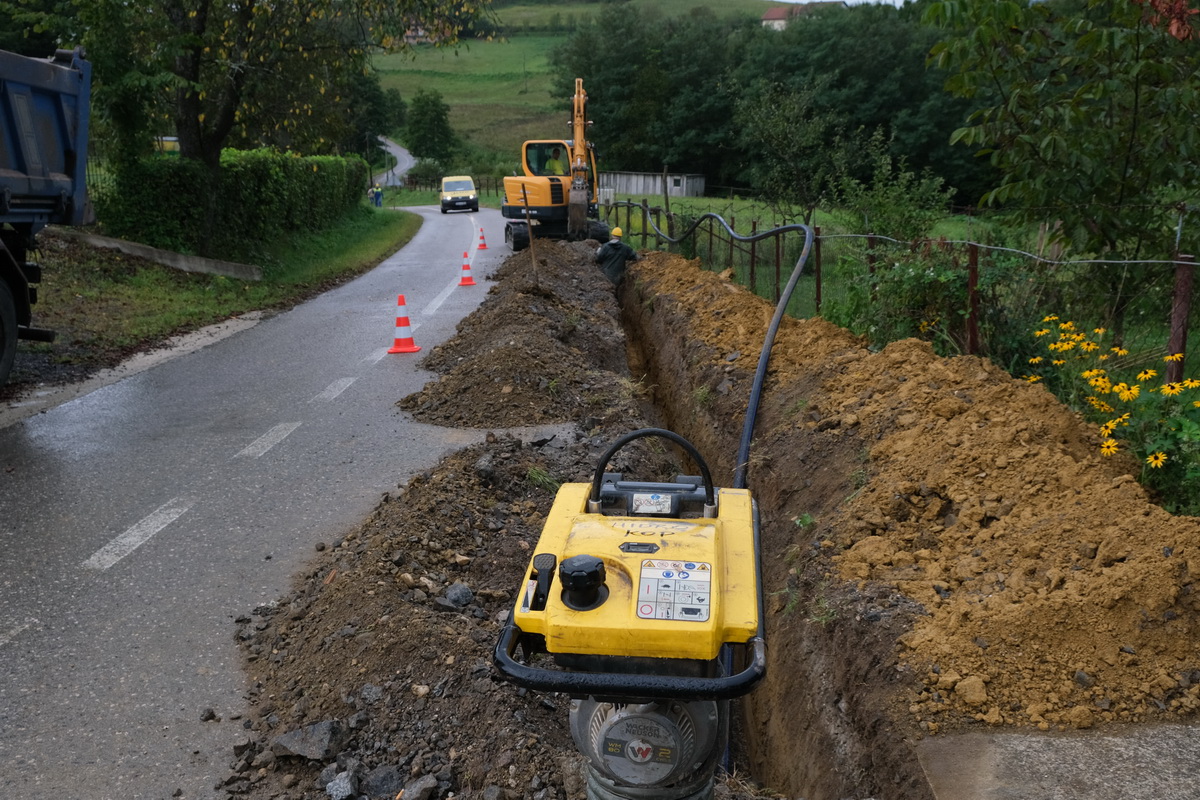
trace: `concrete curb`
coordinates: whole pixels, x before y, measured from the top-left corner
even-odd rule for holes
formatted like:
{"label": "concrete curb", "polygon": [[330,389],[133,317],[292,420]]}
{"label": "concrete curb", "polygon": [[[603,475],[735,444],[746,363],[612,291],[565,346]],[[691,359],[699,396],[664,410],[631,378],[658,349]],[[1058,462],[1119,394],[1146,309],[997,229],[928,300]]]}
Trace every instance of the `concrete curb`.
{"label": "concrete curb", "polygon": [[187,255],[113,238],[55,227],[55,232],[62,236],[80,241],[95,247],[113,249],[183,271],[219,275],[249,281],[260,281],[262,277],[261,267],[257,266]]}

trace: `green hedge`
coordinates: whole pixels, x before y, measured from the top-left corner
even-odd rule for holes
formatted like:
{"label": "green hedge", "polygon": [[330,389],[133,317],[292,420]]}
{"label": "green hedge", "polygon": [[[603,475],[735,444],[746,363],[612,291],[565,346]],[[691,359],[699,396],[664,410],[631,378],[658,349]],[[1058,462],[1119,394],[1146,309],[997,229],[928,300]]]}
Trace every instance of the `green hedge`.
{"label": "green hedge", "polygon": [[[267,150],[243,151],[225,150],[216,188],[210,191],[210,174],[200,162],[168,156],[151,156],[119,171],[111,191],[94,196],[98,216],[107,234],[170,250],[229,259],[251,259],[263,242],[271,242],[293,231],[322,229],[332,225],[365,199],[370,167],[360,157],[298,156]],[[212,208],[211,227],[206,236],[209,202]]]}

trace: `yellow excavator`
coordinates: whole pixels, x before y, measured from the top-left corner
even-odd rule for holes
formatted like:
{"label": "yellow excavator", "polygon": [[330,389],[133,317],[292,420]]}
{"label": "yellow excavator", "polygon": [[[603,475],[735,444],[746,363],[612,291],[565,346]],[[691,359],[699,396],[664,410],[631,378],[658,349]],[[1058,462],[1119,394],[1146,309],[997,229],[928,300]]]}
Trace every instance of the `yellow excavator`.
{"label": "yellow excavator", "polygon": [[572,117],[569,123],[573,138],[566,140],[528,140],[522,146],[522,174],[504,177],[505,196],[501,211],[506,220],[505,239],[514,252],[528,247],[531,237],[576,240],[592,239],[603,242],[610,238],[608,225],[599,220],[597,184],[598,180],[594,149],[587,136],[586,93],[581,79],[576,79]]}

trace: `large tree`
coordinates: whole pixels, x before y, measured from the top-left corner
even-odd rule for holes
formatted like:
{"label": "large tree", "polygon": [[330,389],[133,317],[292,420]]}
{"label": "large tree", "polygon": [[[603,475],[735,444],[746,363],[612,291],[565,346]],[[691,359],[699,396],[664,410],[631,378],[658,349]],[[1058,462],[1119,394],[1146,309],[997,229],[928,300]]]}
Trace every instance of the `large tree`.
{"label": "large tree", "polygon": [[973,205],[989,187],[992,171],[987,162],[949,144],[950,133],[964,123],[970,104],[943,91],[944,74],[927,66],[927,55],[939,36],[937,29],[923,24],[914,4],[899,8],[884,4],[865,4],[846,7],[830,4],[793,21],[784,31],[757,28],[741,33],[735,46],[739,56],[730,75],[743,90],[752,93],[760,86],[779,86],[799,93],[813,92],[812,109],[840,117],[848,130],[881,131],[893,158],[904,160],[914,171],[932,170],[958,191],[958,202]]}
{"label": "large tree", "polygon": [[565,115],[576,78],[582,78],[589,98],[589,115],[595,123],[591,135],[603,159],[603,168],[657,171],[668,165],[672,171],[701,172],[718,181],[731,178],[737,158],[737,139],[733,119],[733,99],[722,84],[734,50],[731,45],[730,31],[746,23],[720,19],[705,7],[683,17],[667,18],[654,8],[644,9],[628,4],[615,4],[606,7],[591,21],[583,24],[551,57],[561,79],[556,88]]}
{"label": "large tree", "polygon": [[439,92],[421,89],[413,98],[407,113],[407,120],[405,128],[405,143],[414,157],[446,163],[452,157],[456,144],[456,138],[449,122],[449,109]]}
{"label": "large tree", "polygon": [[132,152],[146,142],[146,129],[167,129],[178,135],[181,155],[217,168],[221,150],[232,140],[282,143],[303,141],[309,150],[333,143],[344,130],[353,83],[367,68],[368,55],[374,48],[404,49],[414,35],[451,45],[473,17],[484,12],[489,0],[199,0],[72,0],[63,15],[41,23],[61,30],[63,36],[82,40],[95,64],[98,105],[107,108],[124,141],[123,152]]}
{"label": "large tree", "polygon": [[933,51],[940,65],[952,71],[947,88],[975,104],[968,124],[955,132],[954,139],[988,155],[1002,175],[987,199],[1025,210],[1031,220],[1057,220],[1065,237],[1084,252],[1161,257],[1170,255],[1177,207],[1195,203],[1200,184],[1200,66],[1193,45],[1178,40],[1165,28],[1151,25],[1140,3],[1066,0],[1033,3],[1026,0],[949,0],[931,4],[927,18],[946,28],[946,37]]}
{"label": "large tree", "polygon": [[[1200,67],[1186,29],[1157,16],[1153,6],[1127,1],[1071,0],[1032,3],[1027,0],[948,0],[931,4],[927,18],[947,28],[947,37],[933,50],[940,64],[953,71],[947,87],[976,104],[968,125],[955,132],[955,139],[989,155],[1002,177],[988,198],[1023,213],[1029,221],[1051,223],[1076,253],[1119,259],[1164,259],[1172,257],[1178,234],[1190,252],[1200,241],[1193,224],[1183,225],[1185,211],[1197,203],[1200,181]],[[1091,294],[1108,299],[1097,321],[1112,327],[1120,340],[1137,297],[1169,287],[1170,270],[1146,264],[1126,264],[1092,273]]]}

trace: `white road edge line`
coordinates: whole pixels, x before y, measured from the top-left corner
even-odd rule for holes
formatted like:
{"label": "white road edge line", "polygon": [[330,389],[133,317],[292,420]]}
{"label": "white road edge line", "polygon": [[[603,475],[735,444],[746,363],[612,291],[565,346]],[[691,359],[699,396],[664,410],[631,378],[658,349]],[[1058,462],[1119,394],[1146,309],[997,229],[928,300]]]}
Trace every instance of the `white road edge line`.
{"label": "white road edge line", "polygon": [[338,396],[358,379],[355,377],[348,377],[339,380],[329,385],[324,391],[312,398],[310,402],[321,401],[330,401],[334,399]]}
{"label": "white road edge line", "polygon": [[23,632],[34,625],[39,624],[38,620],[32,617],[26,619],[24,622],[16,624],[5,630],[0,630],[0,647],[5,646]]}
{"label": "white road edge line", "polygon": [[302,422],[293,422],[276,425],[265,434],[238,453],[233,457],[259,457],[284,439],[300,426]]}
{"label": "white road edge line", "polygon": [[182,515],[195,504],[195,498],[181,497],[172,499],[107,544],[82,563],[83,568],[103,571],[113,566]]}

